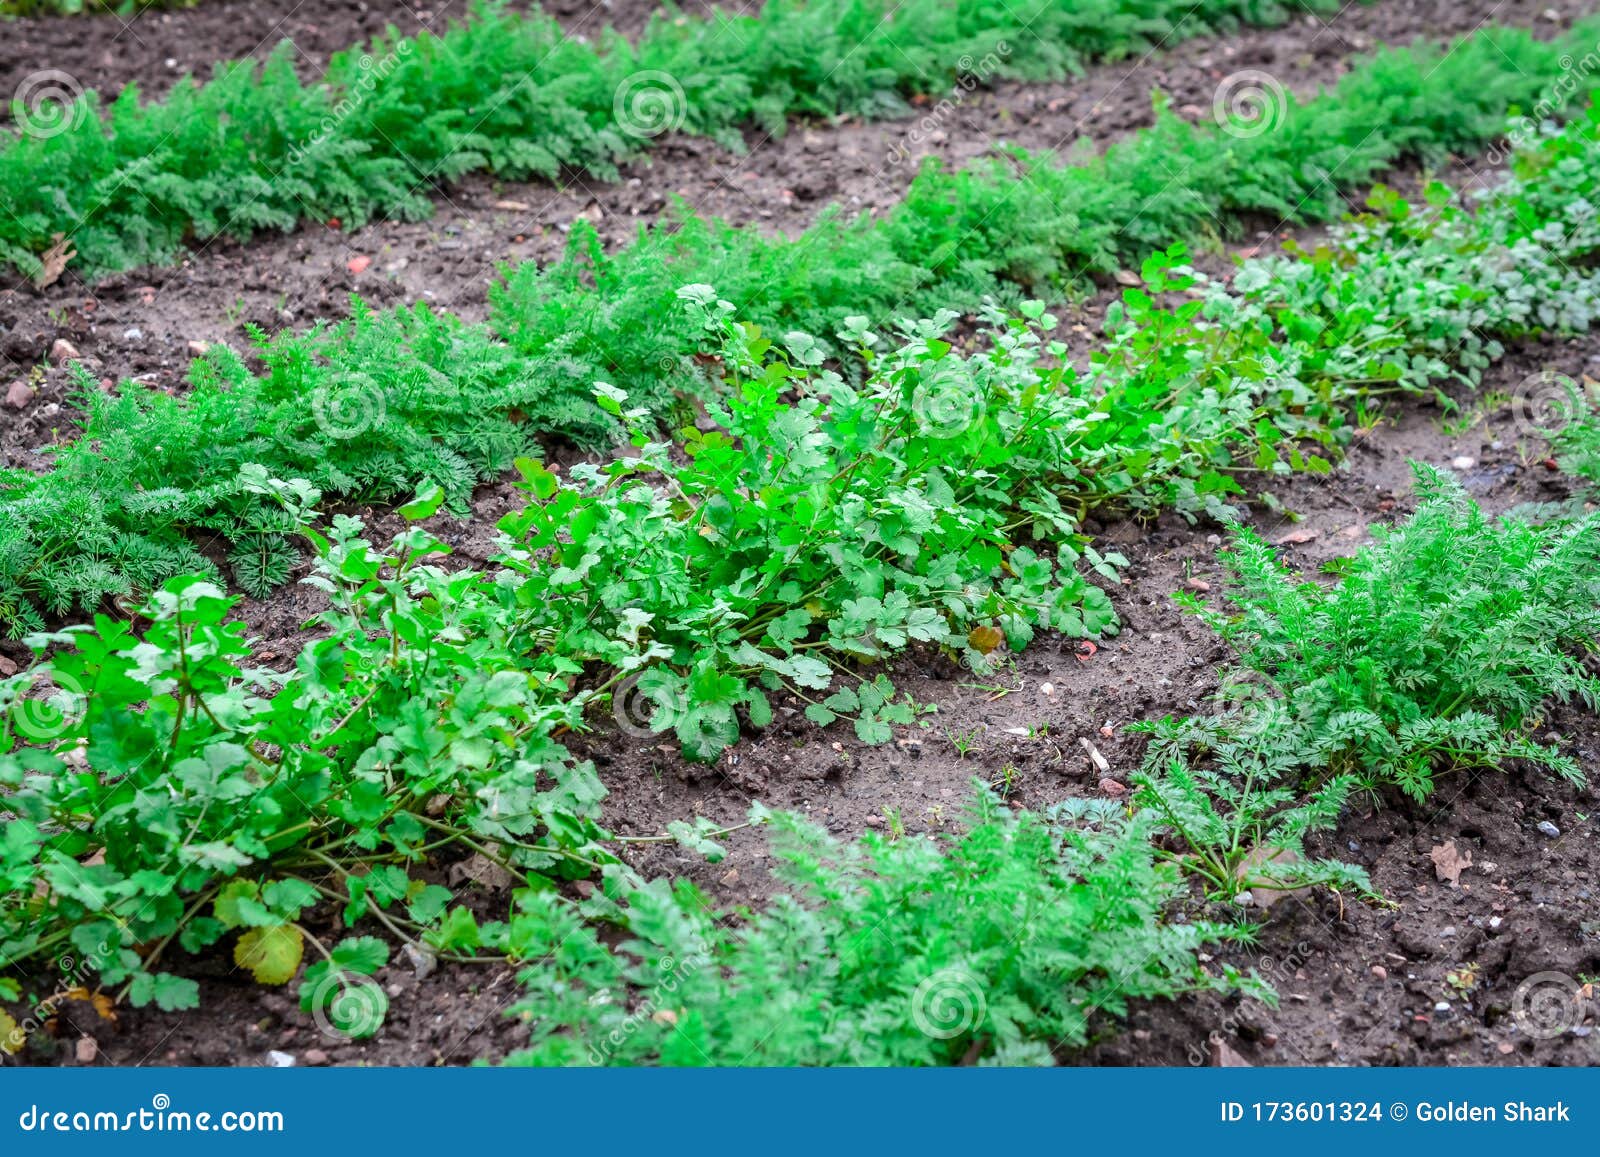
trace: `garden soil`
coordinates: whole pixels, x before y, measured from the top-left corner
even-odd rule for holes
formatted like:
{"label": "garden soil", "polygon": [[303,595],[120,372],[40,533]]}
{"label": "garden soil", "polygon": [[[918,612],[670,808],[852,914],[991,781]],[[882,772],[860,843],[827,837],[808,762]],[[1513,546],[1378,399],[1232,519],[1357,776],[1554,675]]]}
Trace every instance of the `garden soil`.
{"label": "garden soil", "polygon": [[[1211,967],[1254,968],[1280,992],[1279,1004],[1219,997],[1136,1004],[1120,1032],[1108,1018],[1092,1047],[1060,1056],[1068,1064],[1600,1064],[1600,1027],[1591,1019],[1554,1038],[1530,1036],[1515,1015],[1531,978],[1600,975],[1600,788],[1575,789],[1516,766],[1447,780],[1427,803],[1358,800],[1314,851],[1365,864],[1386,904],[1316,893],[1249,910],[1260,926],[1256,944],[1220,951]],[[426,299],[480,317],[494,261],[558,256],[566,227],[583,214],[615,245],[663,215],[674,192],[705,213],[792,236],[835,201],[848,213],[877,213],[899,198],[911,174],[881,161],[913,125],[845,123],[801,126],[736,158],[703,141],[672,138],[616,185],[467,182],[441,195],[434,220],[342,232],[313,224],[288,235],[196,248],[180,268],[0,293],[0,374],[35,380],[41,389],[22,411],[0,407],[0,448],[8,466],[38,467],[38,449],[70,431],[75,407],[65,371],[43,363],[57,339],[72,342],[110,382],[130,375],[179,392],[190,341],[242,341],[245,321],[273,330],[340,313],[349,292],[383,303]],[[939,710],[883,747],[862,746],[847,729],[818,730],[782,702],[773,728],[747,737],[712,766],[687,763],[670,744],[619,732],[608,716],[573,746],[596,763],[610,790],[605,823],[618,834],[656,835],[669,821],[699,815],[736,825],[753,801],[806,814],[843,838],[886,829],[891,810],[911,834],[956,831],[974,782],[1001,786],[1015,805],[1039,809],[1069,797],[1121,798],[1144,747],[1130,723],[1211,709],[1224,648],[1172,599],[1179,591],[1218,598],[1220,527],[1167,517],[1090,527],[1130,562],[1113,594],[1124,628],[1095,646],[1049,636],[982,677],[933,652],[909,655],[891,669],[898,687]],[[504,1012],[519,992],[510,967],[445,965],[423,978],[400,960],[380,972],[393,1011],[375,1039],[351,1043],[321,1036],[288,990],[254,986],[219,952],[184,963],[201,982],[202,1009],[180,1015],[124,1008],[106,1020],[87,1004],[67,1002],[17,1063],[263,1065],[277,1052],[300,1064],[456,1065],[515,1052],[527,1030]],[[1486,19],[1554,28],[1593,4],[1390,3],[1348,10],[1328,31],[1317,21],[1184,44],[1151,59],[1094,69],[1075,83],[973,93],[925,144],[933,154],[964,164],[1002,139],[1038,147],[1109,141],[1149,124],[1152,88],[1203,114],[1222,75],[1264,67],[1302,93],[1337,79],[1354,52],[1421,34],[1466,32]],[[1249,520],[1306,573],[1354,551],[1412,508],[1411,459],[1453,469],[1492,512],[1568,496],[1541,443],[1501,409],[1478,413],[1467,398],[1458,411],[1408,402],[1363,436],[1333,474],[1272,483],[1279,509],[1253,504]],[[267,35],[251,6],[220,0],[134,28],[159,50],[136,54],[103,22],[33,21],[1,28],[0,77],[23,66],[77,68],[92,85],[161,87],[161,52],[185,67],[254,50],[249,35]],[[713,866],[668,844],[632,845],[628,858],[640,871],[690,876],[721,906],[759,903],[775,888],[762,832],[748,829],[727,838],[728,856]],[[242,604],[263,661],[288,666],[318,605],[311,589],[291,585],[269,600]],[[405,4],[319,5],[316,24],[285,22],[309,64],[390,20],[409,30]],[[1481,399],[1547,370],[1600,379],[1600,335],[1519,347],[1493,370]],[[429,524],[471,566],[493,554],[493,520],[516,504],[509,485],[482,487],[472,520]],[[1543,733],[1600,778],[1600,728],[1592,716],[1559,708]],[[1067,314],[1063,330],[1082,348],[1116,290],[1104,286]],[[503,918],[510,896],[503,883],[487,877],[464,892],[483,918]],[[1440,879],[1430,853],[1450,842],[1473,861],[1455,885]],[[1282,234],[1266,222],[1240,245],[1269,249]],[[1238,247],[1209,253],[1202,264],[1224,277]],[[613,19],[637,29],[648,6],[619,4]],[[440,861],[429,870],[459,885],[472,866]],[[335,934],[332,912],[317,913],[311,930]],[[385,534],[395,521],[382,511],[361,511]],[[1194,914],[1217,914],[1197,892]]]}

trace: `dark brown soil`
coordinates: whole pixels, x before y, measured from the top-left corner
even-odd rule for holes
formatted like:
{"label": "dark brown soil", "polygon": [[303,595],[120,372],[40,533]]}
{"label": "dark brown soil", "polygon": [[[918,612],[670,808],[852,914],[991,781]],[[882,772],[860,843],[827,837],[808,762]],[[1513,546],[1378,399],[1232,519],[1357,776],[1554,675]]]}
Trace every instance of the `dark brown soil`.
{"label": "dark brown soil", "polygon": [[[1544,972],[1590,978],[1600,973],[1599,788],[1575,789],[1515,768],[1445,782],[1425,806],[1391,797],[1379,809],[1362,802],[1315,851],[1364,863],[1393,908],[1317,895],[1285,897],[1263,914],[1259,943],[1218,960],[1258,970],[1282,995],[1281,1006],[1214,998],[1138,1005],[1122,1032],[1068,1061],[1120,1065],[1207,1063],[1213,1033],[1252,1064],[1600,1064],[1600,1029],[1592,1020],[1550,1040],[1520,1032],[1511,1013],[1519,984]],[[670,820],[698,815],[737,824],[753,800],[808,815],[843,837],[881,827],[892,808],[910,833],[934,833],[957,823],[973,780],[1008,785],[1012,801],[1031,808],[1104,793],[1084,742],[1104,755],[1119,783],[1138,765],[1144,740],[1126,732],[1130,722],[1205,710],[1225,653],[1205,629],[1176,611],[1171,595],[1194,581],[1217,584],[1217,528],[1166,517],[1151,525],[1105,526],[1103,537],[1132,560],[1117,600],[1124,631],[1088,656],[1072,640],[1044,639],[997,674],[978,678],[935,653],[904,659],[893,670],[897,686],[939,712],[883,748],[863,747],[847,730],[817,731],[788,704],[771,730],[744,740],[713,767],[688,763],[668,744],[630,739],[605,722],[581,744],[611,788],[606,822],[620,834],[658,834]],[[393,998],[390,1021],[374,1041],[347,1044],[320,1036],[288,994],[242,982],[225,956],[186,964],[202,981],[202,1010],[178,1016],[126,1009],[112,1026],[81,1004],[62,1010],[57,1057],[34,1050],[30,1061],[68,1063],[81,1033],[96,1037],[101,1063],[262,1064],[272,1049],[309,1063],[447,1064],[503,1055],[519,1044],[519,1026],[501,1015],[518,990],[505,968],[448,966],[421,982],[402,964],[379,974]],[[1256,509],[1253,525],[1271,539],[1293,530],[1310,541],[1285,547],[1286,557],[1307,572],[1370,541],[1370,529],[1409,510],[1409,459],[1458,468],[1477,497],[1491,511],[1568,497],[1564,479],[1543,466],[1543,448],[1519,435],[1503,411],[1481,415],[1472,428],[1452,437],[1442,427],[1461,416],[1410,405],[1377,428],[1332,477],[1294,479],[1276,492],[1295,520]],[[728,837],[729,856],[714,867],[667,844],[635,848],[630,861],[646,873],[690,875],[725,906],[758,902],[772,891],[764,840],[756,830]],[[1517,351],[1495,370],[1488,388],[1507,388],[1535,371],[1600,374],[1600,335]],[[1600,768],[1600,725],[1590,714],[1564,709],[1552,714],[1549,736],[1590,768]],[[1428,853],[1449,839],[1473,858],[1458,888],[1438,881]],[[309,607],[288,592],[257,625],[298,620]],[[482,892],[472,899],[487,917],[505,911],[504,892]],[[1464,995],[1446,977],[1469,967],[1477,980]],[[1543,819],[1560,829],[1553,839],[1536,830]]]}
{"label": "dark brown soil", "polygon": [[[296,70],[305,80],[319,77],[333,53],[362,44],[392,28],[407,36],[423,31],[441,32],[451,23],[467,18],[470,0],[319,0],[267,5],[255,0],[203,0],[195,7],[173,11],[147,10],[134,16],[48,17],[0,21],[0,93],[10,95],[27,75],[44,68],[68,73],[82,90],[94,90],[107,102],[133,83],[145,97],[160,97],[185,75],[207,80],[215,63],[265,57],[283,41],[291,41]],[[659,6],[649,0],[557,0],[543,5],[574,38],[596,39],[607,26],[635,38]],[[711,6],[691,0],[678,6],[691,13]],[[532,7],[523,0],[512,0],[512,8]]]}
{"label": "dark brown soil", "polygon": [[[1574,790],[1516,768],[1444,783],[1426,806],[1395,799],[1356,807],[1318,851],[1362,862],[1393,908],[1318,895],[1285,898],[1263,913],[1259,943],[1217,961],[1258,969],[1282,994],[1281,1007],[1216,998],[1138,1006],[1123,1030],[1068,1061],[1097,1064],[1205,1064],[1213,1034],[1252,1064],[1600,1064],[1600,1028],[1592,1019],[1553,1039],[1530,1039],[1510,1014],[1519,984],[1548,971],[1576,978],[1600,974],[1599,789]],[[914,655],[895,665],[896,685],[939,711],[883,748],[862,747],[848,731],[818,732],[789,705],[769,731],[746,739],[712,767],[686,763],[671,746],[630,739],[605,722],[582,742],[611,789],[606,822],[620,834],[657,834],[668,821],[698,814],[737,824],[752,800],[808,814],[841,836],[881,827],[890,808],[913,834],[955,825],[973,779],[1006,786],[1017,804],[1033,808],[1104,791],[1085,743],[1103,755],[1119,783],[1138,765],[1143,745],[1129,723],[1205,709],[1224,650],[1171,602],[1174,591],[1218,582],[1219,528],[1167,517],[1147,526],[1128,523],[1093,528],[1132,561],[1115,598],[1125,629],[1091,654],[1071,640],[1044,639],[997,674],[978,678],[936,654]],[[752,170],[750,161],[708,176],[727,160],[699,142],[673,142],[633,184],[602,190],[465,189],[430,225],[379,225],[352,238],[311,230],[246,248],[216,245],[176,272],[117,280],[96,290],[99,307],[66,330],[46,329],[46,309],[70,304],[67,292],[0,302],[0,324],[38,328],[44,346],[63,333],[116,370],[177,375],[187,339],[239,339],[223,312],[237,293],[261,311],[283,292],[299,320],[333,310],[337,294],[357,285],[382,300],[431,293],[458,308],[480,307],[488,258],[505,254],[516,229],[544,256],[558,245],[559,227],[593,198],[613,240],[660,210],[649,201],[683,181],[728,217],[789,232],[812,220],[816,205],[777,193],[818,172],[853,190],[869,148],[880,149],[891,127],[850,124],[803,130],[758,152],[760,175],[736,195],[723,177]],[[72,1063],[81,1036],[96,1038],[99,1064],[263,1064],[276,1049],[304,1064],[458,1064],[515,1050],[522,1030],[503,1014],[518,988],[505,968],[445,966],[422,981],[400,963],[379,974],[392,996],[391,1018],[375,1040],[352,1044],[322,1037],[287,992],[244,983],[224,955],[184,964],[202,982],[202,1010],[179,1015],[123,1009],[114,1025],[77,1003],[60,1010],[55,1041],[31,1049],[30,1063]],[[1479,415],[1465,431],[1436,407],[1408,404],[1361,441],[1339,472],[1272,485],[1298,532],[1286,556],[1305,571],[1370,542],[1370,528],[1408,511],[1411,458],[1457,469],[1489,510],[1567,497],[1564,482],[1502,411]],[[1007,107],[1031,110],[1041,140],[1077,133],[1087,93],[1101,93],[1097,140],[1144,124],[1148,86],[1158,79],[1206,103],[1219,71],[1284,64],[1293,84],[1318,84],[1338,73],[1338,57],[1314,55],[1325,34],[1302,26],[1191,46],[1134,68],[1120,88],[1109,70],[1055,90],[1062,103],[1052,112],[1036,87],[974,97],[944,146],[956,157]],[[728,838],[729,857],[713,867],[666,844],[635,847],[631,862],[646,872],[690,875],[724,905],[758,902],[772,890],[763,836],[748,830]],[[1341,36],[1398,39],[1417,31],[1468,29],[1483,18],[1532,21],[1549,5],[1389,3],[1340,18]],[[1506,389],[1540,369],[1600,378],[1600,335],[1519,348],[1494,370],[1486,389]],[[287,660],[312,604],[302,588],[245,609],[265,647]],[[11,454],[44,440],[65,415],[53,369],[42,397],[20,420],[0,409],[0,444]],[[484,488],[473,524],[435,526],[471,562],[487,556],[492,519],[511,502],[506,487]],[[1563,709],[1551,715],[1550,734],[1591,769],[1600,768],[1600,727],[1593,716]],[[1449,839],[1474,859],[1456,888],[1437,880],[1428,852]],[[1289,518],[1255,507],[1254,525],[1272,539],[1291,529]],[[342,263],[352,251],[374,253],[373,273],[351,279]],[[486,915],[504,913],[505,892],[479,889],[472,900]],[[539,211],[493,210],[494,199],[547,200]],[[1105,294],[1079,315],[1092,325]],[[1536,829],[1543,819],[1560,829],[1552,839]],[[150,337],[120,339],[134,325]]]}

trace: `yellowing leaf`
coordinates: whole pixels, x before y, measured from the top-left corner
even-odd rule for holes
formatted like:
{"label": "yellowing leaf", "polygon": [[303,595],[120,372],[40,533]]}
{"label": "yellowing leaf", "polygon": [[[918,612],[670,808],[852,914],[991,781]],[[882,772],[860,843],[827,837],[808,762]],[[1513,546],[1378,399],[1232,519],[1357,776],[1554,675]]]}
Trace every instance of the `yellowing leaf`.
{"label": "yellowing leaf", "polygon": [[970,631],[968,640],[970,647],[982,654],[987,655],[996,650],[1004,639],[1003,633],[998,629],[992,626],[977,626]]}
{"label": "yellowing leaf", "polygon": [[102,992],[92,992],[85,987],[77,986],[64,992],[60,999],[90,1004],[102,1020],[113,1022],[117,1020],[115,1005],[112,997]]}
{"label": "yellowing leaf", "polygon": [[287,983],[297,972],[303,953],[303,938],[298,929],[288,925],[274,925],[251,929],[240,936],[234,951],[234,958],[237,965],[250,971],[259,984],[280,985]]}
{"label": "yellowing leaf", "polygon": [[12,1055],[20,1051],[26,1040],[26,1036],[15,1019],[3,1010],[0,1010],[0,1054]]}

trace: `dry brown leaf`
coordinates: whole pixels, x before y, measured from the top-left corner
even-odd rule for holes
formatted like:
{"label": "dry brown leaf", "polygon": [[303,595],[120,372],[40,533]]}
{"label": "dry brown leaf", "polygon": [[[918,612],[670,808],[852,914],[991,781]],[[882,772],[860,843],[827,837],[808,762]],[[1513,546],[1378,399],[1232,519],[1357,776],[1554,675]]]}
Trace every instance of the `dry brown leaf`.
{"label": "dry brown leaf", "polygon": [[1209,1041],[1210,1051],[1210,1066],[1215,1067],[1252,1067],[1244,1057],[1231,1047],[1218,1035],[1212,1035]]}
{"label": "dry brown leaf", "polygon": [[514,877],[502,867],[481,853],[476,853],[451,866],[447,874],[448,882],[456,887],[467,881],[491,890],[508,887],[516,882]]}
{"label": "dry brown leaf", "polygon": [[[1300,858],[1292,849],[1276,848],[1263,844],[1255,847],[1240,863],[1236,875],[1240,882],[1248,883],[1253,879],[1271,879],[1258,871],[1265,866],[1276,864],[1287,865],[1297,862]],[[1310,888],[1287,889],[1253,885],[1250,889],[1254,904],[1263,909],[1269,908],[1284,897],[1309,894]]]}
{"label": "dry brown leaf", "polygon": [[1292,531],[1277,539],[1277,545],[1297,545],[1311,542],[1320,537],[1320,530],[1306,528]]}
{"label": "dry brown leaf", "polygon": [[1472,865],[1471,851],[1459,852],[1453,840],[1447,840],[1443,844],[1433,848],[1428,856],[1434,865],[1438,880],[1455,886],[1459,885],[1460,877],[1463,870]]}
{"label": "dry brown leaf", "polygon": [[57,232],[52,239],[54,243],[40,255],[41,268],[32,281],[36,289],[43,289],[55,283],[62,276],[69,261],[77,256],[72,240]]}

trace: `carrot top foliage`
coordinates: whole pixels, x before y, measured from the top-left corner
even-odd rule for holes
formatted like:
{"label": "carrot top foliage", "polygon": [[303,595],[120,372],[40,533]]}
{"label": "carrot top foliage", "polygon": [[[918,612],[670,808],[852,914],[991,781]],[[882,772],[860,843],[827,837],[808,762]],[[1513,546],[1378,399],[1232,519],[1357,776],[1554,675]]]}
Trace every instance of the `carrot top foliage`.
{"label": "carrot top foliage", "polygon": [[479,170],[510,179],[557,178],[565,169],[616,180],[618,166],[667,130],[702,134],[741,149],[743,126],[780,133],[789,116],[890,115],[908,111],[907,96],[939,91],[977,68],[986,79],[1061,77],[1090,60],[1125,55],[1241,22],[1278,22],[1299,9],[1337,10],[1335,0],[1227,0],[1198,6],[1189,0],[839,0],[772,0],[757,15],[657,16],[636,45],[607,30],[593,44],[573,37],[543,12],[518,13],[486,0],[442,34],[392,35],[338,54],[317,83],[302,83],[293,69],[293,47],[286,42],[264,63],[221,64],[210,81],[181,81],[163,100],[145,103],[131,87],[104,110],[92,96],[67,109],[18,107],[19,136],[0,149],[0,197],[12,210],[0,224],[0,260],[33,275],[58,234],[70,239],[87,276],[171,260],[186,241],[291,229],[298,221],[338,219],[350,228],[382,216],[416,220],[432,214],[432,189]]}

